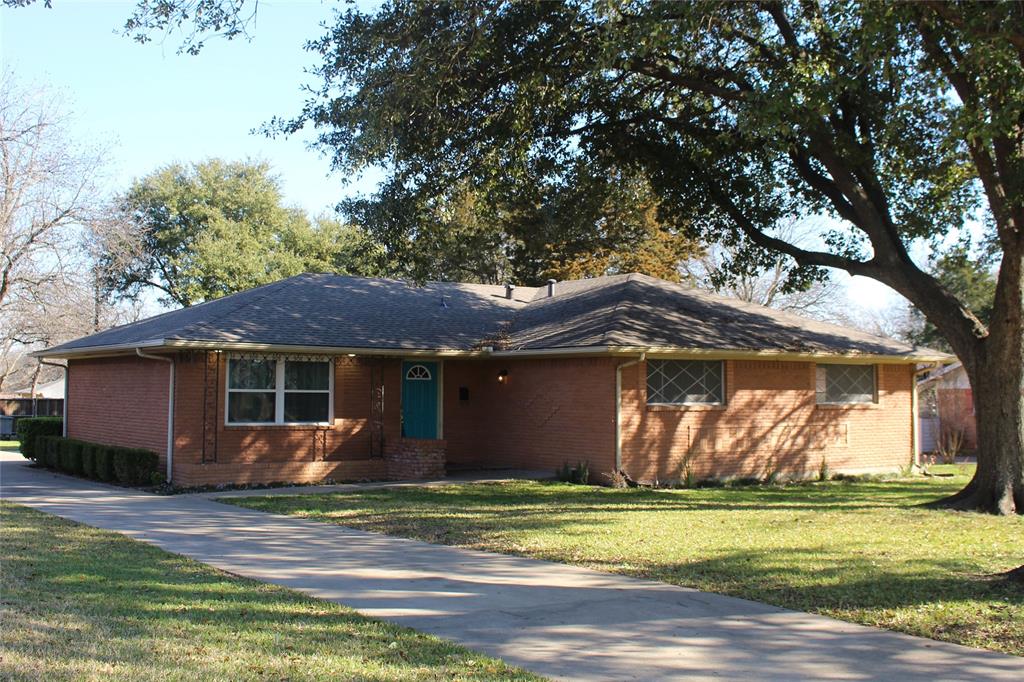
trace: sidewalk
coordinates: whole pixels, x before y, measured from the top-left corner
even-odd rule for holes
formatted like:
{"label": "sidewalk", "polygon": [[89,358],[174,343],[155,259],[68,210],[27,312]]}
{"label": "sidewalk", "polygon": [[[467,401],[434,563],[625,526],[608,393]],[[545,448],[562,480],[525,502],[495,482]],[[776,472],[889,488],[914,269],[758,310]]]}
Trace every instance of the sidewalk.
{"label": "sidewalk", "polygon": [[1024,659],[885,631],[738,599],[564,565],[427,544],[224,505],[202,496],[157,496],[64,476],[30,467],[16,455],[0,454],[0,497],[101,528],[117,531],[239,575],[274,583],[352,606],[364,613],[447,638],[552,678],[583,680],[890,680],[932,682],[939,680],[1024,680]]}

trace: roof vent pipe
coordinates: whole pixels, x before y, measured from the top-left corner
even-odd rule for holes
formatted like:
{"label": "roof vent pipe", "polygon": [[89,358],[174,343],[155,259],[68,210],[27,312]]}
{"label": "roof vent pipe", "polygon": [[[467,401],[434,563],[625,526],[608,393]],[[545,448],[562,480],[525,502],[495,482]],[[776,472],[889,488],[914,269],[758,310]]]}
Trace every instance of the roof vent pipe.
{"label": "roof vent pipe", "polygon": [[505,295],[506,299],[512,300],[514,291],[516,287],[515,285],[510,283],[505,283]]}
{"label": "roof vent pipe", "polygon": [[553,279],[549,279],[547,283],[547,297],[553,297],[554,293],[554,287],[558,280]]}

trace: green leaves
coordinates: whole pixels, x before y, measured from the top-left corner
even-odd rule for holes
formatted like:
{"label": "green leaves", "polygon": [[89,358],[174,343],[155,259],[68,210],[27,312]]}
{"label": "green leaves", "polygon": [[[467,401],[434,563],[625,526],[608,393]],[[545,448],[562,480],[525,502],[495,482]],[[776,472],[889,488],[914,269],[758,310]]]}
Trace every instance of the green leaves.
{"label": "green leaves", "polygon": [[261,285],[306,271],[351,274],[378,274],[382,256],[361,230],[324,217],[312,223],[301,210],[283,206],[278,182],[265,162],[229,162],[213,159],[191,166],[169,165],[134,183],[123,199],[123,210],[140,226],[141,241],[135,258],[126,263],[109,263],[108,287],[123,296],[133,297],[149,287],[163,291],[163,302],[189,305]]}

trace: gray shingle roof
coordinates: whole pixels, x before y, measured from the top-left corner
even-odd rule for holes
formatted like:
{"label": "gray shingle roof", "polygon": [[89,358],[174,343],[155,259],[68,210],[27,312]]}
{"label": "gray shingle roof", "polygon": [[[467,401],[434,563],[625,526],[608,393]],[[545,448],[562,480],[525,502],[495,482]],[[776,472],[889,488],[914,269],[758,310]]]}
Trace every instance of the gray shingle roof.
{"label": "gray shingle roof", "polygon": [[722,297],[638,274],[620,275],[558,283],[551,298],[545,288],[518,287],[510,301],[501,286],[433,282],[420,287],[403,281],[316,274],[304,274],[251,290],[88,336],[44,351],[43,355],[56,357],[112,347],[171,345],[180,342],[386,350],[467,351],[489,346],[509,350],[569,350],[583,348],[676,348],[689,350],[888,355],[912,358],[939,354],[861,332]]}

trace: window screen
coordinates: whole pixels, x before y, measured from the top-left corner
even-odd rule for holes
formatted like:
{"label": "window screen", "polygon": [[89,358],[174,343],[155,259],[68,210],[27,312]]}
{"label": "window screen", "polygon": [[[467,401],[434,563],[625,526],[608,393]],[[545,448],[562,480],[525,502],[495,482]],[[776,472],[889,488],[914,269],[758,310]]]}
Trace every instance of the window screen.
{"label": "window screen", "polygon": [[842,404],[871,403],[875,401],[876,392],[875,381],[875,367],[871,365],[831,364],[819,364],[816,368],[816,399],[819,404]]}
{"label": "window screen", "polygon": [[647,404],[724,404],[723,362],[718,361],[675,360],[647,360]]}

